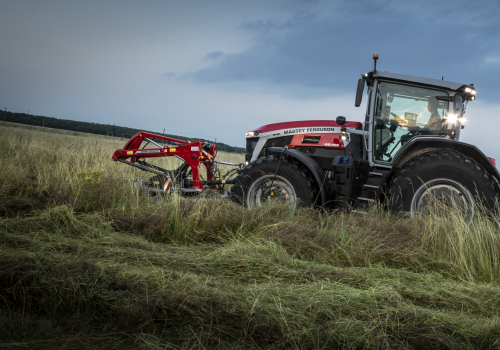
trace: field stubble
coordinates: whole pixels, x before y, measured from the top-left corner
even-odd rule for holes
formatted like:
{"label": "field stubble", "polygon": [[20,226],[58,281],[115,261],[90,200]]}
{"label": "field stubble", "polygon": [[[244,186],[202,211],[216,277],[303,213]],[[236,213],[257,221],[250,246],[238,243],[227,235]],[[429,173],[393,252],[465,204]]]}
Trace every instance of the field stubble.
{"label": "field stubble", "polygon": [[[498,219],[478,213],[469,227],[455,210],[446,213],[446,218],[396,216],[374,206],[366,215],[357,214],[323,213],[308,208],[291,212],[282,204],[248,210],[229,201],[217,199],[194,202],[176,196],[157,204],[139,193],[132,179],[145,174],[110,160],[112,152],[124,145],[124,140],[51,133],[38,130],[0,125],[0,347],[12,349],[31,348],[162,348],[277,349],[283,348],[318,349],[486,349],[499,347],[500,273]],[[242,156],[221,153],[218,159],[238,162]],[[170,158],[160,160],[166,168],[173,168]]]}

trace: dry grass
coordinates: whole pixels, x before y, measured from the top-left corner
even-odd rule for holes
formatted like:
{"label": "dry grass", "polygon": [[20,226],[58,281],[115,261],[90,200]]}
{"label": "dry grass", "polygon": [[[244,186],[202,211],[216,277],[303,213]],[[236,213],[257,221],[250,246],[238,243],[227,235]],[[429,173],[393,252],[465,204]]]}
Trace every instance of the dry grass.
{"label": "dry grass", "polygon": [[[139,193],[131,180],[142,173],[110,160],[112,152],[124,144],[123,140],[35,132],[29,129],[0,126],[0,207],[0,347],[8,349],[91,348],[200,349],[289,349],[491,349],[499,347],[500,277],[498,218],[478,213],[470,226],[452,209],[440,216],[396,216],[375,206],[366,214],[322,213],[307,208],[289,212],[286,205],[266,206],[248,210],[227,200],[211,199],[195,202],[177,196],[155,204]],[[221,160],[238,161],[236,156],[218,154]]]}

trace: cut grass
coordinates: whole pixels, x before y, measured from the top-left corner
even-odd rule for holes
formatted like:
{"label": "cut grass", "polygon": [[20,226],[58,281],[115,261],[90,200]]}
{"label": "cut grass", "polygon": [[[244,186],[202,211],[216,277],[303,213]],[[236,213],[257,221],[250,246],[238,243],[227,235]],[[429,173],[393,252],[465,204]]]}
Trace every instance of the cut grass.
{"label": "cut grass", "polygon": [[[373,206],[366,215],[326,213],[304,208],[290,213],[285,205],[264,206],[250,211],[229,201],[216,199],[194,202],[178,197],[155,204],[137,192],[130,179],[141,173],[109,160],[111,153],[123,144],[85,139],[84,144],[76,135],[26,134],[19,128],[0,127],[1,167],[0,197],[4,214],[0,218],[0,347],[10,349],[80,348],[223,349],[493,349],[499,347],[500,277],[498,227],[496,219],[478,214],[470,227],[454,212],[447,213],[448,218],[395,216]],[[94,182],[76,175],[83,167],[101,172]],[[65,140],[68,148],[56,144]]]}
{"label": "cut grass", "polygon": [[[450,279],[432,271],[419,273],[380,266],[372,267],[340,267],[292,258],[279,244],[263,239],[231,240],[221,244],[176,245],[151,242],[137,235],[109,231],[101,236],[71,236],[61,231],[23,233],[8,226],[2,230],[1,293],[7,302],[2,309],[11,315],[2,326],[2,339],[28,343],[35,340],[40,344],[55,337],[73,335],[74,348],[82,345],[80,337],[90,336],[106,343],[107,337],[130,340],[139,334],[148,335],[163,344],[168,342],[183,347],[199,348],[198,339],[208,346],[254,348],[407,348],[423,342],[432,347],[470,348],[494,346],[497,338],[500,291],[495,285]],[[38,322],[45,324],[46,334],[40,335]],[[56,333],[62,323],[65,334]],[[14,329],[7,324],[17,324]]]}

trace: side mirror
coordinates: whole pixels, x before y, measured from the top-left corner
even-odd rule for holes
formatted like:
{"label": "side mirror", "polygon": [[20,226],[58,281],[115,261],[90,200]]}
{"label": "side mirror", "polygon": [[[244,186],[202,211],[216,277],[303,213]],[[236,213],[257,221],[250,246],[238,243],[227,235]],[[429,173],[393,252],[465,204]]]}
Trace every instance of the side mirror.
{"label": "side mirror", "polygon": [[458,116],[461,115],[463,107],[463,97],[460,95],[455,95],[454,102],[454,114]]}
{"label": "side mirror", "polygon": [[355,107],[359,107],[361,105],[365,82],[364,79],[359,79],[358,82],[356,96],[355,103]]}

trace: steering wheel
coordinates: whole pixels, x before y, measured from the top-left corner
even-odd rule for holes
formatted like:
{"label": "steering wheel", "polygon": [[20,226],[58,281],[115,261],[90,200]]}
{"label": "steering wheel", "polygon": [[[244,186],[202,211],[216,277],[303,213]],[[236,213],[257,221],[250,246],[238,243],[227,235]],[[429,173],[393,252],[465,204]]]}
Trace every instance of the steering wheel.
{"label": "steering wheel", "polygon": [[[402,127],[402,125],[395,119],[390,119],[389,122],[390,125],[389,130],[394,133],[398,127]],[[391,114],[397,117],[398,116],[391,112]]]}

